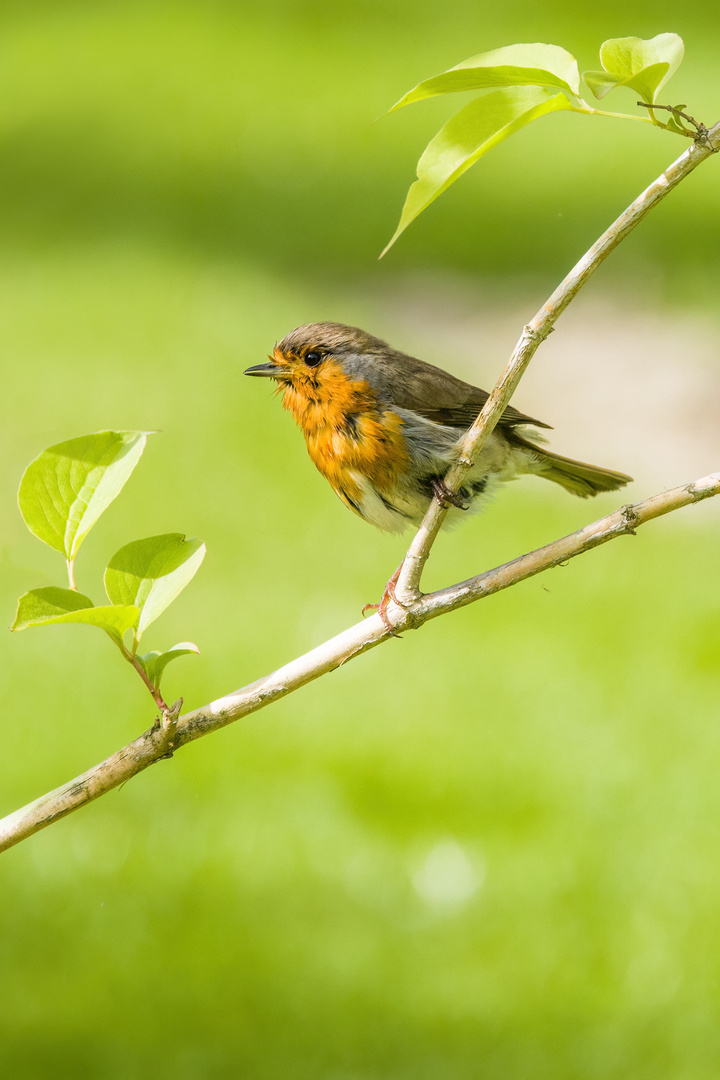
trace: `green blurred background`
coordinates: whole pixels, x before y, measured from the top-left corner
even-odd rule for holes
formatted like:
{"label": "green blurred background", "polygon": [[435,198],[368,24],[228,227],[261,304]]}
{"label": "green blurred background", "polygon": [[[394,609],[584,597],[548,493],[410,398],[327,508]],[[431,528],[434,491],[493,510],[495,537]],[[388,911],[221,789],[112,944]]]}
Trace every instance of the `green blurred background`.
{"label": "green blurred background", "polygon": [[[720,1070],[720,803],[718,507],[706,503],[383,647],[259,714],[199,743],[4,855],[0,865],[0,1069],[9,1078],[81,1077],[442,1080],[486,1078],[716,1078]],[[193,638],[203,652],[170,668],[166,693],[196,707],[272,669],[354,622],[400,560],[404,542],[376,532],[344,510],[307,459],[300,435],[265,387],[240,375],[296,323],[327,318],[358,324],[486,386],[496,375],[522,324],[602,228],[685,147],[680,140],[638,125],[555,115],[503,146],[422,217],[380,264],[421,149],[449,110],[436,100],[373,123],[412,84],[477,52],[524,39],[564,44],[589,68],[604,37],[679,31],[688,53],[670,93],[709,123],[720,118],[717,5],[610,0],[602,5],[508,3],[300,0],[161,2],[5,1],[0,10],[0,285],[1,605],[8,626],[21,591],[64,580],[60,559],[25,532],[14,499],[25,464],[48,444],[100,428],[157,428],[134,478],[84,546],[77,584],[99,602],[104,561],[128,540],[174,529],[203,537],[210,552],[196,581],[154,628],[149,648]],[[556,449],[634,473],[633,499],[718,469],[718,164],[710,162],[683,185],[604,267],[537,360],[517,404],[555,424]],[[71,626],[2,637],[1,812],[8,812],[78,773],[140,733],[153,717],[144,691],[101,634]],[[502,492],[489,512],[438,541],[427,583],[438,586],[519,554],[616,507],[613,496],[587,504],[530,479]]]}

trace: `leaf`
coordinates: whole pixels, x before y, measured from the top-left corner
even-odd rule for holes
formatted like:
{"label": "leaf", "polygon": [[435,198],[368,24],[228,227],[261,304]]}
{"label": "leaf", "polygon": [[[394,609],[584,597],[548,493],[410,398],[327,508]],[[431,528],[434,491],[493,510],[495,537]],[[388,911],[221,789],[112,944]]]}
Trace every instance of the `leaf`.
{"label": "leaf", "polygon": [[[682,124],[681,119],[670,113],[665,122],[668,128],[675,133],[683,135],[687,135],[689,128],[687,128]],[[684,106],[676,106],[676,108],[683,109],[686,107]]]}
{"label": "leaf", "polygon": [[136,635],[138,640],[148,625],[155,620],[182,591],[197,572],[206,552],[205,544],[195,538],[186,539],[184,534],[170,533],[139,540],[124,546],[112,558],[105,572],[105,586],[108,597],[114,604],[134,604],[141,611]]}
{"label": "leaf", "polygon": [[597,99],[601,99],[611,90],[621,85],[637,92],[643,101],[654,102],[657,94],[678,68],[684,56],[684,43],[677,34],[665,33],[648,40],[634,37],[611,39],[604,42],[600,50],[600,60],[604,70],[584,72],[583,77]]}
{"label": "leaf", "polygon": [[193,642],[180,642],[164,652],[153,651],[137,658],[142,662],[144,668],[154,687],[158,690],[164,670],[168,663],[180,656],[191,654],[199,654],[199,649]]}
{"label": "leaf", "polygon": [[420,83],[392,107],[391,112],[403,106],[441,94],[516,85],[530,85],[560,88],[576,96],[579,92],[579,74],[577,60],[562,47],[541,43],[513,45],[473,56],[445,72]]}
{"label": "leaf", "polygon": [[103,431],[57,444],[47,449],[28,466],[21,480],[18,497],[21,513],[30,531],[69,560],[74,559],[82,541],[103,512],[118,495],[135,467],[144,448],[148,432],[126,431]]}
{"label": "leaf", "polygon": [[139,613],[136,606],[106,606],[94,607],[89,598],[73,590],[56,587],[46,587],[29,591],[20,598],[15,620],[10,630],[16,631],[35,626],[65,623],[76,623],[98,626],[117,640],[121,640],[124,633],[136,623]]}
{"label": "leaf", "polygon": [[396,232],[382,253],[384,255],[410,223],[471,166],[496,145],[533,120],[552,112],[574,108],[564,94],[551,95],[546,89],[534,87],[517,87],[480,96],[450,119],[428,145],[420,159],[417,170],[418,180],[410,187]]}

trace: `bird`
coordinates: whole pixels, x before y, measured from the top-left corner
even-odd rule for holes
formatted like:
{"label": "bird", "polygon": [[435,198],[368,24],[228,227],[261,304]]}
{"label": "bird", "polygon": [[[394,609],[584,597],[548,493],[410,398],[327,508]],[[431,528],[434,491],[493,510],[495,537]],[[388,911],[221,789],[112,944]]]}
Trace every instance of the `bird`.
{"label": "bird", "polygon": [[275,380],[284,405],[303,432],[310,458],[346,506],[369,523],[393,533],[420,524],[434,496],[449,509],[448,520],[459,519],[465,510],[481,508],[498,484],[528,473],[552,481],[579,498],[622,488],[633,479],[626,474],[563,457],[545,448],[543,437],[531,428],[547,429],[551,426],[508,405],[457,493],[449,492],[443,481],[448,470],[458,459],[463,438],[488,398],[488,393],[433,365],[402,352],[360,328],[333,322],[303,324],[286,335],[274,348],[267,362],[246,368],[244,375]]}

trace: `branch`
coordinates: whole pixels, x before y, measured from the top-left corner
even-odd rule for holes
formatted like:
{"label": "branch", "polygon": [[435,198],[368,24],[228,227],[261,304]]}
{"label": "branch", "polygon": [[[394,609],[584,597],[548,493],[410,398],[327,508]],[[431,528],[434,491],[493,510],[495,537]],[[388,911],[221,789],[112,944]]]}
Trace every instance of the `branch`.
{"label": "branch", "polygon": [[[498,422],[539,345],[551,332],[556,321],[582,287],[609,254],[663,198],[702,162],[720,149],[720,122],[695,142],[637,198],[582,257],[523,331],[512,355],[478,417],[466,434],[460,448],[457,462],[444,477],[445,487],[455,494]],[[395,590],[398,599],[405,605],[419,599],[422,572],[447,511],[447,505],[442,505],[434,498],[406,556]]]}
{"label": "branch", "polygon": [[[391,635],[377,613],[262,679],[175,720],[173,712],[181,706],[179,701],[150,729],[132,743],[78,777],[0,821],[0,851],[5,850],[121,784],[179,748],[264,707],[378,645]],[[645,522],[720,493],[720,472],[627,506],[563,538],[462,583],[425,596],[404,608],[392,602],[387,612],[393,626],[397,631],[417,629],[426,621],[505,589],[618,537],[634,533]]]}
{"label": "branch", "polygon": [[[268,676],[183,717],[176,718],[182,702],[162,711],[162,717],[135,741],[75,779],[0,820],[0,852],[109,791],[186,744],[262,708],[381,643],[394,631],[417,629],[427,620],[511,586],[614,538],[634,532],[636,527],[651,519],[720,493],[720,472],[629,506],[560,540],[460,584],[423,596],[419,589],[422,570],[446,512],[435,498],[409,549],[395,590],[399,603],[391,602],[387,610],[388,627],[379,615],[372,616]],[[464,437],[458,460],[445,477],[445,485],[455,493],[497,423],[540,342],[547,337],[557,319],[601,262],[658,202],[702,161],[720,149],[720,123],[700,138],[629,207],[582,258],[524,330],[512,356],[476,421]]]}
{"label": "branch", "polygon": [[543,547],[461,583],[427,595],[420,602],[425,618],[431,618],[501,591],[539,573],[564,563],[574,557],[623,535],[634,535],[637,527],[649,521],[686,506],[720,494],[720,471],[686,485],[650,497],[636,504],[628,504],[612,514]]}

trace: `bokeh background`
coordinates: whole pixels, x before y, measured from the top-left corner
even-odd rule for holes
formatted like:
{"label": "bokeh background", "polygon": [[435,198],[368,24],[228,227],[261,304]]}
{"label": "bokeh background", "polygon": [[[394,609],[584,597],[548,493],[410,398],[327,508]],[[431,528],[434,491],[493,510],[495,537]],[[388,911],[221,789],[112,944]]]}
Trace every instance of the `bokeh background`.
{"label": "bokeh background", "polygon": [[[195,745],[4,855],[0,864],[0,1069],[9,1078],[102,1077],[411,1080],[717,1077],[720,1067],[719,507],[710,503],[686,510],[551,573],[394,641],[257,715]],[[88,539],[78,564],[78,586],[100,602],[102,566],[129,539],[176,530],[203,537],[210,552],[195,582],[150,633],[149,648],[193,638],[203,653],[170,667],[166,691],[195,707],[258,677],[355,621],[402,557],[403,540],[377,533],[345,511],[310,464],[299,433],[267,388],[240,375],[296,323],[326,318],[358,324],[485,387],[494,380],[524,322],[603,227],[685,147],[680,140],[639,125],[554,115],[500,148],[428,211],[380,264],[421,150],[449,111],[437,100],[374,122],[412,84],[477,52],[524,39],[564,44],[589,69],[604,37],[677,31],[688,49],[670,95],[708,123],[720,119],[719,26],[714,3],[572,3],[291,0],[4,1],[0,10],[1,605],[8,626],[21,591],[64,580],[61,560],[25,532],[14,499],[22,468],[48,444],[103,427],[158,429],[132,481]],[[632,499],[702,476],[720,465],[718,164],[707,163],[605,265],[543,348],[515,400],[553,425],[557,450],[633,473]],[[8,812],[78,773],[137,735],[153,718],[145,692],[100,633],[69,626],[0,637],[0,810]],[[490,510],[436,544],[427,581],[436,587],[520,554],[615,508],[616,496],[585,503],[534,479],[505,490]]]}

